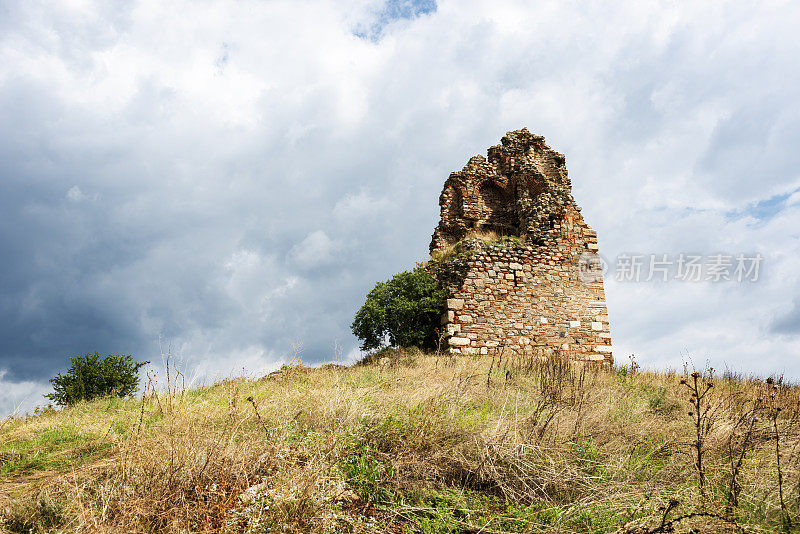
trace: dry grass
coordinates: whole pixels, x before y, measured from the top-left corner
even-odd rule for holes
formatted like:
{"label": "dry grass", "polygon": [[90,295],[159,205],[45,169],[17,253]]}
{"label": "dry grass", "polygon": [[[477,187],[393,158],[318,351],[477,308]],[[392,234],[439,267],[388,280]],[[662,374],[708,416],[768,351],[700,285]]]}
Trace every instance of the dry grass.
{"label": "dry grass", "polygon": [[432,258],[435,260],[442,260],[452,257],[456,252],[458,245],[464,241],[469,239],[473,239],[479,241],[484,244],[488,244],[495,243],[503,239],[503,236],[492,230],[470,230],[461,241],[449,245],[432,253]]}
{"label": "dry grass", "polygon": [[[699,374],[682,385],[678,376],[581,366],[563,360],[491,356],[476,359],[396,352],[388,365],[329,366],[315,370],[296,365],[259,380],[229,379],[210,387],[148,394],[134,401],[102,400],[9,422],[0,428],[1,526],[12,532],[624,532],[633,533],[681,531],[740,532],[792,531],[800,520],[798,464],[800,389],[778,383]],[[703,398],[687,388],[696,377]]]}

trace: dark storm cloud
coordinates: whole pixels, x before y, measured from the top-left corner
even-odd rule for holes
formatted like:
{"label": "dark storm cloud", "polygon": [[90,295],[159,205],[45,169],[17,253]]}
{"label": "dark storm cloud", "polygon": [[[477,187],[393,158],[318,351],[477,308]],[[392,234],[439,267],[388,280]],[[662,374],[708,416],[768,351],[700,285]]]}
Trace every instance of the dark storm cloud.
{"label": "dark storm cloud", "polygon": [[800,334],[800,299],[794,299],[792,309],[788,312],[775,318],[769,327],[771,331],[778,334],[786,334],[795,335]]}
{"label": "dark storm cloud", "polygon": [[[268,347],[280,354],[297,338],[303,341],[305,360],[313,362],[331,358],[335,339],[349,352],[355,345],[347,330],[357,295],[366,293],[368,282],[414,263],[398,249],[387,254],[381,241],[396,239],[389,215],[398,209],[364,194],[358,197],[370,225],[352,217],[352,208],[338,213],[335,208],[375,178],[389,174],[392,147],[373,144],[355,160],[342,147],[353,144],[368,146],[366,137],[329,141],[337,125],[314,118],[336,115],[323,94],[311,94],[294,116],[312,123],[300,133],[258,128],[245,139],[231,139],[200,117],[182,116],[190,124],[175,123],[176,91],[144,79],[118,116],[83,115],[86,110],[63,107],[43,86],[6,86],[0,94],[4,106],[2,190],[2,331],[5,341],[0,359],[8,370],[5,380],[46,379],[63,366],[68,356],[96,350],[106,353],[131,353],[147,359],[157,350],[155,341],[159,336],[179,343],[194,339],[191,349],[215,359],[254,347]],[[416,204],[405,212],[423,228],[420,252],[433,222],[434,202]],[[263,100],[261,112],[275,120],[273,103]],[[373,201],[381,204],[380,212],[368,209]],[[392,184],[382,183],[375,188],[382,193]]]}

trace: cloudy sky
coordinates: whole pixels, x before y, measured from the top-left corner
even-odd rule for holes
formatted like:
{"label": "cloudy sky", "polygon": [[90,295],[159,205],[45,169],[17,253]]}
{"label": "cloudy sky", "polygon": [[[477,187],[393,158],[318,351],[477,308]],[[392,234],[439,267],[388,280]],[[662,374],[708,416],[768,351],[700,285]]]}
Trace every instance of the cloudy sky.
{"label": "cloudy sky", "polygon": [[[299,340],[306,363],[352,358],[358,354],[348,325],[373,283],[424,260],[438,213],[437,198],[446,176],[498,141],[506,131],[526,126],[566,156],[576,200],[599,235],[601,251],[610,264],[606,285],[616,358],[623,363],[632,352],[645,367],[679,367],[684,359],[756,373],[782,372],[800,380],[800,38],[800,5],[789,2],[579,2],[386,0],[70,1],[0,0],[0,414],[40,402],[49,378],[66,367],[68,357],[94,350],[159,361],[159,339],[179,357],[187,373],[205,379],[273,368],[288,357]],[[646,281],[651,253],[674,262],[680,254],[702,256],[763,256],[757,281],[686,281],[673,278]],[[643,258],[642,280],[617,280],[620,253]]]}

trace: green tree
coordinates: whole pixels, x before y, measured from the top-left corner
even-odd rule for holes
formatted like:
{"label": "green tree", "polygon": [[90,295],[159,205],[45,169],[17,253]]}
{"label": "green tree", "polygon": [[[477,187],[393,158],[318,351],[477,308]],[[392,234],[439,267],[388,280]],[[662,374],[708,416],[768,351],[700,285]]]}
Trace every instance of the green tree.
{"label": "green tree", "polygon": [[101,359],[99,353],[95,353],[71,358],[71,365],[64,375],[60,373],[49,381],[54,387],[54,392],[44,396],[59,405],[70,405],[82,400],[89,400],[99,397],[114,395],[121,397],[125,397],[134,393],[138,388],[139,383],[138,370],[149,362],[134,362],[131,355],[109,355]]}
{"label": "green tree", "polygon": [[411,271],[407,271],[394,275],[389,281],[377,283],[367,296],[366,301],[357,313],[351,327],[353,334],[362,341],[362,348],[366,350],[377,348],[383,345],[388,335],[389,345],[405,347],[435,348],[436,340],[436,331],[445,308],[446,292],[437,286],[436,281],[421,265]]}

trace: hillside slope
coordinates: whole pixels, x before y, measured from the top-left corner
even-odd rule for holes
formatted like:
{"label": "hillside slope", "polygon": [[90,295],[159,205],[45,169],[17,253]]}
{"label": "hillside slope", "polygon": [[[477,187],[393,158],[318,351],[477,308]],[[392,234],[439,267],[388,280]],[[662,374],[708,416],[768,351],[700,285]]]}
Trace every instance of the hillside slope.
{"label": "hillside slope", "polygon": [[233,379],[187,391],[147,387],[147,395],[132,400],[105,399],[0,424],[0,525],[8,532],[595,532],[791,532],[800,521],[798,465],[800,389],[778,383],[703,375],[680,376],[578,365],[557,359],[442,356],[393,352],[380,354],[383,362],[312,369],[297,365],[257,380]]}

